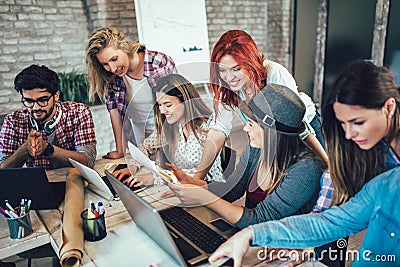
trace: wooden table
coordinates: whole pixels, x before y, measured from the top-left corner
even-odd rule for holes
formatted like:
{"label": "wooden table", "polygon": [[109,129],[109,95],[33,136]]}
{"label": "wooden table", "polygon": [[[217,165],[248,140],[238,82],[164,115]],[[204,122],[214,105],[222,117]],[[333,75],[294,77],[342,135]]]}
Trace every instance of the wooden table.
{"label": "wooden table", "polygon": [[41,221],[35,211],[30,211],[30,217],[33,229],[33,233],[26,237],[22,239],[11,239],[9,233],[7,221],[4,216],[0,216],[0,260],[4,259],[13,255],[47,244],[50,242],[50,235],[47,230],[45,226]]}
{"label": "wooden table", "polygon": [[[82,266],[111,266],[118,263],[118,266],[148,266],[155,263],[162,267],[177,266],[176,262],[135,224],[132,220],[121,201],[108,201],[89,190],[85,189],[85,195],[84,206],[88,206],[90,199],[94,202],[102,201],[105,205],[107,236],[102,240],[95,242],[85,241],[84,252],[84,256],[82,262]],[[31,211],[31,216],[34,233],[27,237],[21,240],[10,240],[5,218],[0,219],[0,259],[49,243],[50,243],[58,255],[61,244],[61,234],[63,207],[63,202],[58,209],[54,210]],[[159,187],[150,187],[139,194],[153,206],[158,209],[166,204],[155,200],[158,197],[165,188]],[[247,266],[252,266],[258,263],[258,266],[282,266],[282,262],[268,263],[270,264],[260,263],[257,259],[257,253],[260,248],[253,248],[246,258]],[[100,160],[96,162],[95,168],[102,176],[107,163],[115,166],[120,163],[124,163],[124,159],[118,160]],[[65,180],[67,168],[54,170],[47,173],[48,177],[50,181],[60,181]],[[319,263],[306,262],[300,266],[325,266]],[[178,202],[178,198],[171,198],[168,202]],[[205,209],[205,207],[199,207],[199,209]],[[207,266],[206,263],[200,266]]]}

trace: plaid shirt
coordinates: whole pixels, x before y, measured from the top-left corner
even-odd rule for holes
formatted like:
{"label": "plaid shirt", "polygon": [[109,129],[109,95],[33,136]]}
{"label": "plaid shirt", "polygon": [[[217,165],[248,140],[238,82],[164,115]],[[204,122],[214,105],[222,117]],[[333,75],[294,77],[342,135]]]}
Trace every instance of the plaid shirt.
{"label": "plaid shirt", "polygon": [[[176,72],[175,64],[172,59],[168,56],[162,53],[148,50],[145,50],[144,61],[144,75],[147,79],[148,82],[151,87],[155,86],[158,79],[172,73]],[[123,121],[127,106],[130,102],[126,103],[126,86],[124,82],[123,77],[116,76],[114,81],[108,89],[108,95],[106,99],[107,110],[117,109]]]}
{"label": "plaid shirt", "polygon": [[321,188],[317,202],[313,209],[314,212],[321,212],[329,208],[331,204],[333,192],[333,186],[331,178],[329,172],[324,172],[321,177],[320,180]]}
{"label": "plaid shirt", "polygon": [[[314,212],[321,212],[329,208],[331,204],[333,192],[333,186],[331,178],[328,172],[324,172],[320,179],[321,181],[321,188],[317,202],[313,209]],[[385,155],[385,160],[386,170],[392,169],[400,165],[400,159],[396,155],[391,147],[388,147],[385,142],[382,141],[379,143],[382,147],[382,151]]]}
{"label": "plaid shirt", "polygon": [[[64,149],[74,151],[82,151],[84,146],[89,144],[96,145],[94,125],[91,112],[88,106],[80,103],[70,102],[58,102],[56,117],[61,107],[62,113],[62,117],[55,127],[56,145]],[[27,139],[29,133],[32,129],[29,119],[30,115],[27,109],[18,110],[6,116],[1,129],[0,138],[0,163],[13,154]],[[52,169],[50,158],[46,156],[42,155],[34,157],[29,156],[24,166],[29,167],[42,167],[47,170]],[[42,138],[47,141],[48,137],[43,129],[41,130]]]}

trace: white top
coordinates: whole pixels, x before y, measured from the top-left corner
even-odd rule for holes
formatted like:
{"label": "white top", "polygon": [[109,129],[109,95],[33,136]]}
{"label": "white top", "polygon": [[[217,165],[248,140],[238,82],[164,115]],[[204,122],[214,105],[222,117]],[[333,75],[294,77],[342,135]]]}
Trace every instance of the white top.
{"label": "white top", "polygon": [[130,114],[129,118],[134,132],[136,144],[142,143],[145,138],[145,133],[150,134],[154,129],[153,98],[152,88],[150,86],[146,77],[141,80],[136,80],[131,78],[126,75],[125,78],[129,85],[127,88],[127,96],[130,96],[132,98],[126,100],[130,102],[129,103],[126,114]]}
{"label": "white top", "polygon": [[146,77],[141,80],[135,80],[127,76],[125,77],[129,83],[131,90],[132,90],[129,95],[132,95],[131,99],[126,99],[131,102],[129,104],[134,112],[138,112],[131,118],[135,123],[139,123],[147,120],[147,117],[150,111],[152,111],[153,101],[153,96],[152,89],[149,84]]}
{"label": "white top", "polygon": [[[175,152],[173,164],[187,174],[193,176],[197,171],[204,149],[204,143],[206,139],[210,120],[202,125],[202,129],[207,131],[198,133],[199,142],[196,138],[195,134],[191,132],[186,141],[185,139],[182,127],[180,123],[178,129],[179,134],[177,146],[177,150]],[[138,147],[145,155],[150,156],[155,154],[157,150],[163,146],[158,140],[156,130],[151,135],[144,140]],[[216,181],[223,182],[225,181],[222,175],[221,161],[221,157],[218,155],[215,161],[205,179],[208,181]],[[133,160],[127,163],[139,166],[141,164],[137,162]]]}
{"label": "white top", "polygon": [[[266,59],[262,64],[268,69],[267,74],[267,84],[277,84],[286,86],[300,96],[306,107],[306,112],[303,121],[306,128],[304,132],[300,134],[300,138],[304,139],[310,134],[315,134],[315,130],[311,127],[310,123],[316,114],[316,110],[315,105],[310,97],[306,94],[302,92],[299,93],[297,88],[298,88],[295,80],[288,70],[283,66],[278,63],[271,61]],[[212,121],[210,128],[218,130],[224,132],[227,137],[230,133],[232,128],[232,123],[233,117],[232,110],[220,103],[219,104],[219,110],[218,114],[217,119]],[[215,111],[212,115],[215,116]]]}
{"label": "white top", "polygon": [[[181,124],[179,124],[179,133],[178,148],[175,154],[175,164],[187,174],[193,176],[197,172],[197,168],[200,162],[204,149],[204,143],[207,136],[207,132],[199,133],[198,135],[199,141],[196,139],[195,134],[191,131],[186,141]],[[206,181],[216,181],[220,182],[223,181],[221,163],[221,158],[217,157],[214,163],[210,169],[206,177]],[[203,124],[201,129],[208,130],[208,126],[205,124]]]}

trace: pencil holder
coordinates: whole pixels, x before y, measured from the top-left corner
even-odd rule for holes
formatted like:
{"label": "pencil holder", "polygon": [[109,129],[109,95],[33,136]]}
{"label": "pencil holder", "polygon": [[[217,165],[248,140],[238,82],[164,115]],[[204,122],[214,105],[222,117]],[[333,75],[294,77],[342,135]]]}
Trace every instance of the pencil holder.
{"label": "pencil holder", "polygon": [[29,212],[17,218],[7,218],[8,228],[9,226],[10,238],[13,239],[21,239],[31,234],[33,231],[30,218]]}
{"label": "pencil holder", "polygon": [[81,213],[81,217],[83,221],[84,235],[85,240],[90,241],[97,241],[102,239],[106,237],[107,234],[105,221],[104,212],[100,215],[97,217],[92,217],[87,215],[89,214],[87,209],[86,209]]}

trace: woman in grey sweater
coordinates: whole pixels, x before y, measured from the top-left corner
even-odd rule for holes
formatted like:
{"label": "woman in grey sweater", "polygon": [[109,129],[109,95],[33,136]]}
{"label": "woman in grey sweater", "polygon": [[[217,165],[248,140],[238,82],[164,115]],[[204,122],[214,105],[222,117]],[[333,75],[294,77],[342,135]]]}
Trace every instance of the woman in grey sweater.
{"label": "woman in grey sweater", "polygon": [[[285,86],[270,84],[257,96],[248,102],[242,102],[240,109],[246,116],[248,121],[243,129],[248,133],[250,141],[245,148],[233,173],[224,184],[213,182],[207,185],[202,181],[193,179],[171,165],[169,165],[182,184],[178,185],[170,184],[169,187],[184,204],[195,205],[199,204],[205,205],[219,214],[225,219],[241,228],[258,223],[282,218],[292,215],[310,212],[317,199],[320,188],[319,181],[323,171],[323,164],[316,154],[305,146],[298,137],[298,132],[302,130],[302,119],[306,108],[300,98]],[[242,207],[231,203],[244,195],[246,192],[246,206]]]}

